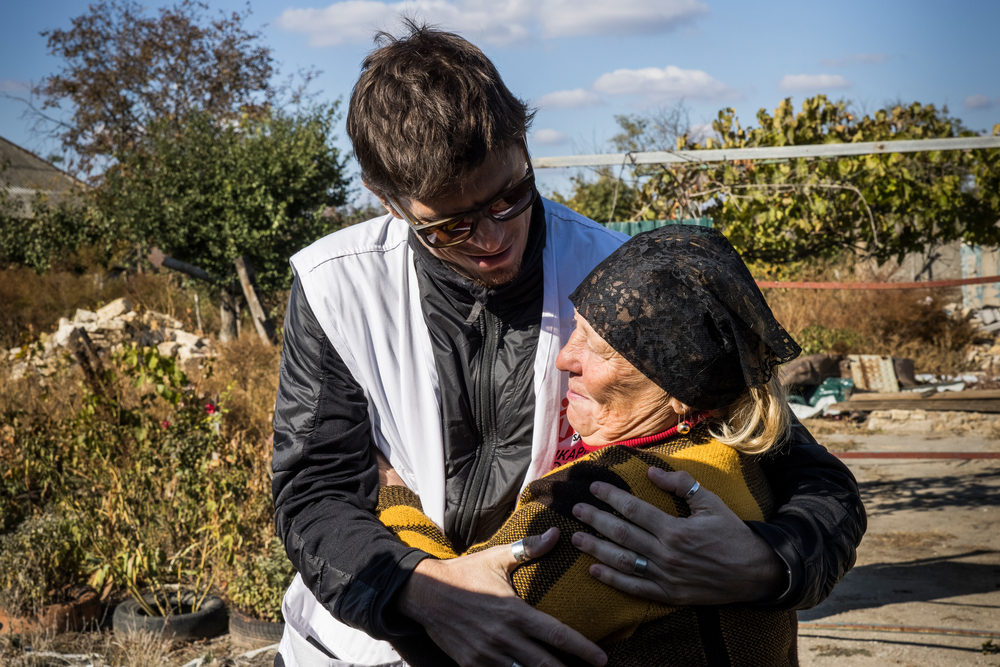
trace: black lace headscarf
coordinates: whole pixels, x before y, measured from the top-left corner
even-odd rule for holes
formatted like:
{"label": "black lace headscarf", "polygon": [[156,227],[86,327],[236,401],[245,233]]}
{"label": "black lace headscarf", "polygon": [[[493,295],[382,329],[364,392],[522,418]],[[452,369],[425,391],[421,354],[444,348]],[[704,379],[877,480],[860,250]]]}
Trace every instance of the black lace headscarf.
{"label": "black lace headscarf", "polygon": [[670,225],[637,235],[598,265],[569,297],[575,308],[608,344],[666,392],[691,407],[706,410],[728,406],[749,387],[761,386],[771,379],[775,366],[793,359],[802,351],[788,333],[778,324],[745,264],[728,240],[717,230],[698,226]]}

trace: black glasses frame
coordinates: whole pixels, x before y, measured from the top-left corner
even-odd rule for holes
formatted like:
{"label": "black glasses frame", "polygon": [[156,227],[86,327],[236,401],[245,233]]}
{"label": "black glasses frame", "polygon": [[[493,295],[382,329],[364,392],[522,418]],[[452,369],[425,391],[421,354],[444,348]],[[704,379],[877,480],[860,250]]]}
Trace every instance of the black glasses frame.
{"label": "black glasses frame", "polygon": [[[423,239],[430,246],[436,248],[451,247],[465,242],[474,236],[480,220],[485,217],[499,223],[507,222],[519,216],[537,200],[538,193],[534,183],[534,174],[526,144],[526,140],[522,137],[521,147],[524,154],[526,165],[526,175],[510,187],[499,193],[482,207],[454,215],[447,218],[429,223],[420,223],[392,196],[386,195],[389,204]],[[530,197],[526,203],[503,219],[499,219],[489,213],[490,208],[526,183],[530,185]],[[463,236],[444,243],[434,242],[429,238],[435,231],[471,217],[472,221]]]}

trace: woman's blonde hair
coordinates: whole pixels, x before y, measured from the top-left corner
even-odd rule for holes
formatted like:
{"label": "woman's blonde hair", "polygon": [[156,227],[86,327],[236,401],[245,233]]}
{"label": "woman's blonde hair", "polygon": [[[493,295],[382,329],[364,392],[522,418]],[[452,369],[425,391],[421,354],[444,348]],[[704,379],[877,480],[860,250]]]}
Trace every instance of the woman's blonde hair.
{"label": "woman's blonde hair", "polygon": [[773,373],[771,380],[766,384],[748,389],[730,405],[718,411],[718,422],[714,423],[710,433],[714,438],[744,454],[762,454],[787,440],[790,434],[792,424],[791,411],[787,403],[786,390],[777,377],[777,373]]}

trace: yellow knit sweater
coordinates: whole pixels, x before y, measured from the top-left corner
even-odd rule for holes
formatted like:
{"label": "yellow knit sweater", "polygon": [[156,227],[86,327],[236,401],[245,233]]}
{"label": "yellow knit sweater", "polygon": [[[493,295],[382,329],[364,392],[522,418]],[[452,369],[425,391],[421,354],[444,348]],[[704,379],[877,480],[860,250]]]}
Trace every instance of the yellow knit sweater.
{"label": "yellow knit sweater", "polygon": [[[744,455],[712,438],[703,424],[685,436],[677,435],[661,443],[639,448],[613,446],[604,448],[556,469],[527,485],[513,514],[490,540],[470,547],[468,554],[495,546],[509,544],[528,535],[538,535],[554,525],[560,528],[559,542],[548,554],[517,567],[511,578],[517,594],[538,609],[570,625],[609,652],[609,665],[634,666],[675,665],[795,665],[795,613],[754,611],[735,605],[703,607],[675,607],[632,596],[597,581],[588,571],[596,559],[577,550],[570,542],[573,532],[597,533],[572,515],[572,506],[583,501],[610,512],[614,510],[590,494],[589,487],[594,480],[612,484],[679,518],[691,515],[687,502],[654,486],[646,474],[651,465],[667,471],[686,470],[707,489],[718,495],[742,520],[765,521],[773,511],[770,489],[754,457]],[[448,540],[422,512],[418,497],[403,486],[381,488],[377,512],[380,520],[404,542],[443,559],[459,556]]]}

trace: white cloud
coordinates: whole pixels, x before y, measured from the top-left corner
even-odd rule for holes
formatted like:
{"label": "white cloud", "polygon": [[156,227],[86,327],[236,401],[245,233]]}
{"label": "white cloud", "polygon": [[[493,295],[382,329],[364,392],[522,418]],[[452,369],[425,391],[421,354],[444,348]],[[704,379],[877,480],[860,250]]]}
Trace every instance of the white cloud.
{"label": "white cloud", "polygon": [[558,91],[544,95],[534,102],[539,107],[545,109],[567,109],[597,106],[604,104],[603,99],[595,92],[581,88],[578,89]]}
{"label": "white cloud", "polygon": [[537,16],[543,27],[545,35],[551,37],[589,35],[610,35],[653,34],[668,31],[708,13],[708,6],[697,0],[542,0],[538,5]]}
{"label": "white cloud", "polygon": [[811,92],[815,91],[845,89],[848,88],[853,84],[840,75],[786,75],[779,84],[780,89],[792,92]]}
{"label": "white cloud", "polygon": [[310,46],[328,46],[348,42],[362,42],[370,40],[374,30],[392,26],[392,21],[402,13],[462,33],[473,33],[485,29],[485,41],[495,44],[505,44],[526,39],[529,35],[525,22],[529,14],[529,7],[518,0],[501,0],[493,4],[482,0],[460,0],[453,2],[442,0],[406,0],[394,3],[371,0],[348,0],[331,4],[325,8],[286,9],[277,19],[277,24],[286,30],[308,34]]}
{"label": "white cloud", "polygon": [[12,79],[2,79],[0,82],[0,92],[12,93],[27,92],[31,87],[28,82]]}
{"label": "white cloud", "polygon": [[534,132],[532,136],[533,142],[545,145],[557,145],[569,143],[570,138],[563,133],[553,129],[542,129]]}
{"label": "white cloud", "polygon": [[390,27],[397,16],[405,14],[494,45],[505,45],[526,40],[538,31],[545,37],[648,34],[667,31],[707,13],[707,6],[699,0],[593,0],[403,0],[399,2],[386,2],[378,0],[344,0],[322,8],[288,8],[277,18],[277,26],[290,31],[308,34],[311,46],[329,46],[343,43],[368,41],[378,27]]}
{"label": "white cloud", "polygon": [[652,100],[675,99],[694,99],[708,101],[735,100],[743,97],[740,92],[717,80],[701,70],[686,70],[671,65],[664,68],[653,67],[634,70],[621,69],[601,75],[592,86],[595,91],[611,95],[640,95]]}
{"label": "white cloud", "polygon": [[966,97],[962,104],[967,108],[972,109],[988,109],[992,107],[993,103],[991,99],[985,95],[979,94]]}
{"label": "white cloud", "polygon": [[871,54],[863,53],[858,53],[839,58],[824,59],[820,63],[822,67],[828,67],[832,68],[848,66],[858,64],[884,64],[889,58],[883,53],[875,53]]}

